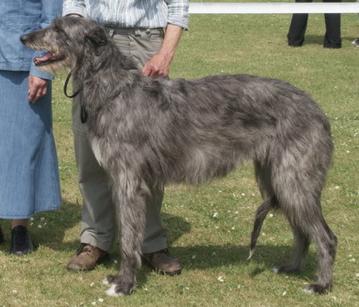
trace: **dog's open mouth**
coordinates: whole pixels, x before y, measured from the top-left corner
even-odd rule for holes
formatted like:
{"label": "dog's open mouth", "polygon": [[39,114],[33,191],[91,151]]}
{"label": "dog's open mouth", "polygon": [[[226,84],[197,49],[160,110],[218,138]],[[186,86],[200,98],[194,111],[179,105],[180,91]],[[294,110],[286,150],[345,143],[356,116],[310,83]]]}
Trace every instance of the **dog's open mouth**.
{"label": "dog's open mouth", "polygon": [[39,57],[35,57],[33,61],[36,66],[42,66],[47,65],[52,63],[61,61],[65,59],[65,55],[58,53],[48,51],[43,55]]}

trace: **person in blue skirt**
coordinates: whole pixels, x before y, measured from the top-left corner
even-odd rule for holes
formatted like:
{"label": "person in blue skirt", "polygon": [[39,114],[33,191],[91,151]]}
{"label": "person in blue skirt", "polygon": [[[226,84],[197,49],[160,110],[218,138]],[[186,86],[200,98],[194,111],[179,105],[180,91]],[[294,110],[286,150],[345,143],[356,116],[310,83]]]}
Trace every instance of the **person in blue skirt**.
{"label": "person in blue skirt", "polygon": [[[62,1],[58,0],[0,0],[0,7],[0,219],[11,219],[11,241],[10,254],[22,255],[33,251],[33,245],[27,229],[28,220],[34,213],[58,209],[61,202],[57,159],[55,145],[52,132],[51,89],[51,75],[36,69],[32,63],[34,52],[22,45],[19,38],[23,34],[46,26],[57,16],[61,15]],[[0,242],[3,241],[3,234],[0,228]]]}

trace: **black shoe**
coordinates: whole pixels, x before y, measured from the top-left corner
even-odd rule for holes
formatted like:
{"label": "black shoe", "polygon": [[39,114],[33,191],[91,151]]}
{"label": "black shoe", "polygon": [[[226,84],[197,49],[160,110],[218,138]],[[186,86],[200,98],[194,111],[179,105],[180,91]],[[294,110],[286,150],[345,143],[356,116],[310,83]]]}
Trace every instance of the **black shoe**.
{"label": "black shoe", "polygon": [[0,228],[0,244],[4,242],[4,238],[3,233],[1,227]]}
{"label": "black shoe", "polygon": [[294,38],[287,36],[288,42],[288,46],[295,47],[301,47],[303,45],[304,41],[304,37],[298,38],[299,37],[295,38]]}
{"label": "black shoe", "polygon": [[328,40],[325,36],[323,43],[323,47],[326,48],[334,49],[338,49],[342,47],[342,43],[341,39],[332,40]]}
{"label": "black shoe", "polygon": [[21,256],[22,255],[30,253],[33,251],[33,245],[29,234],[26,227],[20,225],[15,227],[14,227],[11,232],[11,242],[10,253],[13,254]]}
{"label": "black shoe", "polygon": [[288,46],[293,47],[302,47],[303,43],[304,42],[294,42],[288,41]]}
{"label": "black shoe", "polygon": [[324,43],[323,46],[324,48],[335,49],[340,49],[342,47],[341,44],[342,43],[332,43],[334,44],[330,43]]}

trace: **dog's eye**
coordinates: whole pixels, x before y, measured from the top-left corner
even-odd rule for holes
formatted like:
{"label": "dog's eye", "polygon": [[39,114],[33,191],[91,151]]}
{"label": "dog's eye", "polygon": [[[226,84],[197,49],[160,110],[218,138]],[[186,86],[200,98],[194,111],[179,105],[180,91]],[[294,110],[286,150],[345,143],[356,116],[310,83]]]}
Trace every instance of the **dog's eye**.
{"label": "dog's eye", "polygon": [[54,25],[53,27],[53,31],[56,33],[64,36],[67,37],[67,36],[65,32],[60,26]]}

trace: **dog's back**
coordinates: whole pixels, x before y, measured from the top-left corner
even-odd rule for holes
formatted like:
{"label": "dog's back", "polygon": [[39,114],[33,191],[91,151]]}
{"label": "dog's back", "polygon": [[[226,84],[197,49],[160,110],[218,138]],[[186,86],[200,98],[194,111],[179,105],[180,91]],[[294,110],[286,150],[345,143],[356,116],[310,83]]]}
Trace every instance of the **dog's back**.
{"label": "dog's back", "polygon": [[[187,181],[191,183],[199,183],[215,177],[225,175],[244,159],[272,162],[283,159],[283,154],[291,152],[293,161],[300,161],[304,155],[310,155],[309,149],[322,148],[311,153],[312,154],[326,157],[311,157],[327,168],[330,160],[332,148],[329,123],[322,111],[306,93],[282,81],[245,75],[235,76],[214,76],[192,81],[180,80],[160,80],[144,79],[125,93],[114,102],[121,110],[123,104],[128,104],[125,116],[123,110],[113,113],[121,115],[121,121],[130,122],[135,129],[142,146],[148,146],[147,152],[152,152],[151,164],[156,169],[156,173],[167,181]],[[118,134],[122,128],[121,123],[118,127]]]}

